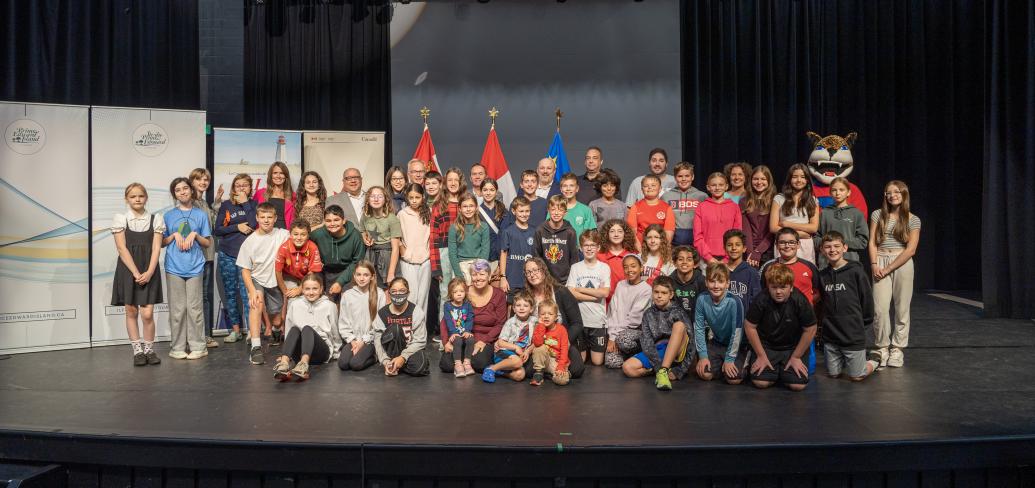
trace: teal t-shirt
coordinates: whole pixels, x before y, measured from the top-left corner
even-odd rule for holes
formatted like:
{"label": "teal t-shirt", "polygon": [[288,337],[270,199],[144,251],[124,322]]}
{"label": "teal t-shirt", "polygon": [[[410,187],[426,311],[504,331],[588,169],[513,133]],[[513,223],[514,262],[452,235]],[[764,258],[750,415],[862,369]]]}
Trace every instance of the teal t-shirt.
{"label": "teal t-shirt", "polygon": [[575,206],[567,210],[564,217],[565,221],[569,222],[574,229],[576,234],[576,243],[584,231],[597,228],[596,219],[591,209],[586,205],[578,201]]}

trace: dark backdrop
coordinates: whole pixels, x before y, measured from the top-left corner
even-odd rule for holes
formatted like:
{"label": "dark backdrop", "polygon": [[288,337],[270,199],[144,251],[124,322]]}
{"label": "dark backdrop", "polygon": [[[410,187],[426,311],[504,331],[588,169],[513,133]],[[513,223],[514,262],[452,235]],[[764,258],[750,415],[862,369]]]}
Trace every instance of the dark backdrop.
{"label": "dark backdrop", "polygon": [[872,210],[880,205],[883,184],[892,179],[902,179],[910,186],[913,211],[924,221],[914,281],[918,288],[979,290],[981,286],[979,232],[983,134],[985,2],[969,0],[779,0],[775,1],[683,0],[684,156],[710,171],[729,161],[742,160],[769,165],[781,185],[789,165],[806,160],[812,148],[804,133],[810,129],[820,134],[859,132],[853,152],[857,166],[849,179],[861,187]]}
{"label": "dark backdrop", "polygon": [[190,109],[199,109],[198,9],[196,0],[179,0],[167,2],[143,2],[128,0],[35,0],[31,1],[7,1],[0,4],[0,24],[2,28],[0,52],[0,99],[29,102]]}

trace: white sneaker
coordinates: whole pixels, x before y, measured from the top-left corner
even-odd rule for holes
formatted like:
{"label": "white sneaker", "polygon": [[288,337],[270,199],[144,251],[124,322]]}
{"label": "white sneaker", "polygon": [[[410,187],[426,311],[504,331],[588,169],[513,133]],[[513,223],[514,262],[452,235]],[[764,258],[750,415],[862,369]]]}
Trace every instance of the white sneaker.
{"label": "white sneaker", "polygon": [[170,357],[174,359],[184,359],[188,358],[188,354],[186,352],[182,351],[170,351],[169,356]]}
{"label": "white sneaker", "polygon": [[904,355],[901,348],[891,348],[889,356],[887,362],[887,366],[892,367],[899,368],[903,366],[904,362]]}
{"label": "white sneaker", "polygon": [[239,341],[243,339],[243,334],[239,331],[232,331],[223,339],[224,343],[234,343]]}
{"label": "white sneaker", "polygon": [[187,360],[192,360],[199,359],[208,355],[208,351],[203,349],[198,351],[193,351],[185,356]]}

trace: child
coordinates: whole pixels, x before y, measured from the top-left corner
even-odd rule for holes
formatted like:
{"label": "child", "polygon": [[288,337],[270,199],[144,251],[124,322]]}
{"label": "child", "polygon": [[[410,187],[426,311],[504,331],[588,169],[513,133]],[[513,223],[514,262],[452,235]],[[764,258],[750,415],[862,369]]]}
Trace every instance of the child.
{"label": "child", "polygon": [[[338,339],[334,333],[337,310],[336,305],[323,295],[322,277],[315,273],[309,273],[301,280],[302,296],[290,300],[286,317],[285,327],[287,331],[280,356],[274,369],[274,378],[281,381],[289,381],[293,375],[302,381],[310,378],[310,364],[323,364],[332,358],[332,352],[339,349]],[[304,222],[301,218],[292,223]],[[293,368],[291,362],[296,362]]]}
{"label": "child", "polygon": [[[119,258],[117,262],[112,289],[112,306],[125,306],[125,319],[127,331],[132,346],[134,366],[156,365],[161,362],[153,347],[156,328],[153,316],[153,304],[162,302],[162,286],[158,261],[162,244],[162,236],[166,229],[162,215],[147,213],[146,208],[148,195],[145,187],[139,183],[131,183],[126,187],[124,195],[127,206],[127,212],[115,215],[111,229]],[[143,342],[137,324],[138,315],[143,323]]]}
{"label": "child", "polygon": [[708,382],[721,372],[724,380],[729,384],[740,384],[744,377],[744,364],[748,354],[741,340],[745,309],[741,300],[736,295],[729,293],[730,275],[728,268],[719,263],[713,263],[707,266],[707,281],[708,293],[698,297],[694,319],[694,340],[698,358],[696,373],[699,378]]}
{"label": "child", "polygon": [[[500,235],[505,229],[513,224],[513,217],[507,210],[505,205],[497,199],[499,195],[498,190],[498,184],[494,178],[484,178],[481,183],[481,203],[478,208],[480,214],[489,231],[489,261],[494,272],[494,276],[499,276],[498,272],[500,252]],[[480,165],[475,165],[483,170]]]}
{"label": "child", "polygon": [[777,262],[765,271],[766,292],[760,294],[748,309],[745,318],[745,333],[749,341],[755,357],[750,369],[752,383],[759,388],[767,388],[779,382],[794,391],[804,390],[809,380],[808,368],[802,361],[803,355],[807,353],[816,332],[816,318],[811,306],[805,296],[793,286],[794,276],[790,268]]}
{"label": "child", "polygon": [[608,307],[606,325],[608,340],[605,356],[605,366],[612,369],[621,368],[625,359],[639,351],[639,330],[644,310],[651,302],[651,287],[642,278],[642,263],[638,255],[630,254],[622,259],[624,279],[617,284]]}
{"label": "child", "polygon": [[759,271],[750,265],[744,260],[745,246],[746,239],[743,233],[737,229],[731,229],[726,232],[723,237],[727,259],[725,264],[729,271],[729,291],[743,301],[744,307],[748,308],[761,289]]}
{"label": "child", "polygon": [[514,218],[514,224],[502,230],[502,234],[500,239],[499,272],[503,278],[500,282],[500,288],[508,294],[508,302],[512,303],[515,293],[524,288],[524,274],[523,269],[525,261],[532,255],[534,238],[536,229],[529,224],[531,208],[529,200],[519,195],[512,202],[510,208]]}
{"label": "child", "polygon": [[[590,361],[595,365],[603,365],[607,342],[605,302],[611,291],[611,272],[609,267],[597,259],[601,241],[600,235],[594,228],[582,233],[579,241],[584,260],[576,263],[571,268],[566,285],[577,300],[583,323],[583,343],[588,345]],[[586,360],[586,351],[582,351],[582,360]],[[562,194],[564,191],[564,185],[562,181]]]}
{"label": "child", "polygon": [[673,171],[676,182],[676,187],[665,192],[662,198],[672,209],[675,220],[675,229],[672,241],[673,246],[692,245],[694,240],[693,233],[693,223],[696,210],[701,202],[708,198],[707,194],[692,186],[694,178],[694,165],[688,162],[682,161],[677,163]]}
{"label": "child", "polygon": [[316,171],[306,171],[300,179],[293,205],[296,212],[296,219],[307,221],[312,231],[323,225],[324,210],[326,206],[327,196],[327,191],[321,176]]}
{"label": "child", "polygon": [[487,225],[483,225],[482,220],[478,214],[478,203],[472,194],[466,193],[459,199],[459,215],[448,231],[448,253],[450,266],[455,277],[462,277],[468,285],[471,279],[469,269],[470,263],[477,259],[488,260],[490,249],[490,232]]}
{"label": "child", "polygon": [[493,359],[494,363],[483,370],[482,378],[484,382],[493,383],[498,375],[502,375],[514,381],[521,382],[525,377],[524,365],[530,357],[532,349],[530,346],[537,319],[532,313],[535,299],[528,290],[520,289],[514,295],[512,301],[514,314],[506,321],[496,342],[494,348],[496,352]]}
{"label": "child", "polygon": [[575,231],[576,241],[584,231],[598,228],[592,211],[588,206],[577,201],[576,197],[579,188],[578,183],[578,177],[573,173],[567,173],[560,178],[560,191],[566,202],[566,212],[564,216],[564,220],[570,223]]}
{"label": "child", "polygon": [[459,200],[466,188],[462,171],[458,168],[454,167],[447,170],[443,180],[443,189],[431,207],[431,242],[430,255],[433,279],[438,280],[437,287],[439,291],[437,302],[438,317],[433,321],[437,323],[442,317],[442,307],[448,296],[448,283],[460,273],[454,274],[454,269],[451,265],[450,260],[448,241],[450,230],[457,218],[459,211]]}
{"label": "child", "polygon": [[746,259],[751,266],[758,268],[763,263],[771,259],[773,255],[773,234],[769,229],[769,214],[775,194],[775,188],[772,174],[768,167],[761,165],[754,168],[751,178],[751,183],[747,193],[740,201],[743,229],[746,237],[745,241],[748,251],[748,255]]}
{"label": "child", "polygon": [[[205,325],[205,340],[208,348],[218,347],[219,343],[212,338],[212,332],[213,326],[212,322],[213,276],[215,252],[216,245],[211,245],[203,249],[206,261],[203,277],[203,305]],[[215,228],[215,212],[207,199],[206,193],[211,183],[211,174],[206,168],[194,168],[188,177],[195,194],[193,205],[204,212],[209,218],[210,230]],[[216,191],[214,202],[221,202],[224,190],[221,184]]]}
{"label": "child", "polygon": [[628,208],[625,203],[619,199],[621,180],[619,176],[612,170],[607,168],[602,171],[593,184],[602,196],[590,202],[589,206],[595,218],[598,228],[605,222],[612,219],[618,219],[624,221],[628,213]]}
{"label": "child", "polygon": [[776,263],[780,263],[790,268],[794,276],[794,285],[806,298],[813,306],[817,301],[820,295],[819,271],[812,262],[799,258],[798,251],[799,242],[798,232],[791,228],[781,228],[776,235],[776,243],[779,253],[777,258],[764,264],[760,271],[762,277],[761,287],[765,288],[767,284],[764,278],[766,269]]}
{"label": "child", "polygon": [[270,203],[275,209],[277,216],[275,227],[282,229],[288,229],[293,221],[295,214],[294,202],[295,196],[291,187],[291,181],[289,169],[284,162],[277,161],[271,164],[267,172],[266,187],[255,192],[255,199],[257,203]]}
{"label": "child", "polygon": [[796,231],[800,241],[798,256],[813,263],[816,261],[815,250],[812,235],[817,232],[819,224],[819,215],[818,202],[813,193],[813,189],[805,165],[800,163],[791,166],[781,193],[774,196],[773,204],[770,210],[770,231],[776,233],[782,228],[790,228]]}
{"label": "child", "polygon": [[542,198],[537,195],[538,183],[538,174],[533,170],[524,170],[521,175],[520,186],[524,197],[529,201],[531,213],[530,212],[529,225],[535,230],[544,223],[548,218],[548,202],[546,198]]}
{"label": "child", "polygon": [[405,171],[401,168],[397,166],[391,166],[386,173],[383,190],[388,194],[386,197],[389,211],[394,214],[406,206],[404,190],[407,180]]}
{"label": "child", "polygon": [[400,257],[397,267],[398,274],[411,284],[411,291],[409,301],[413,302],[423,310],[427,310],[431,277],[430,252],[430,212],[425,202],[424,192],[420,185],[413,183],[406,185],[404,192],[408,203],[398,214],[402,238],[400,244]]}
{"label": "child", "polygon": [[653,303],[644,311],[640,339],[642,351],[624,362],[623,371],[626,376],[632,378],[644,377],[654,371],[656,389],[664,391],[672,390],[671,380],[681,379],[692,366],[693,351],[689,347],[688,331],[691,321],[682,307],[673,302],[675,286],[670,277],[660,276],[652,286]]}
{"label": "child", "polygon": [[674,251],[676,268],[669,276],[673,279],[675,286],[675,295],[686,312],[688,317],[695,317],[695,309],[698,296],[704,293],[707,289],[704,275],[699,268],[699,257],[695,249],[691,246],[678,246]]}
{"label": "child", "polygon": [[661,179],[654,175],[645,175],[641,181],[641,185],[644,198],[631,206],[627,218],[630,227],[636,232],[636,242],[642,242],[645,231],[651,224],[659,224],[663,227],[665,241],[671,244],[675,230],[675,218],[671,207],[660,200]]}
{"label": "child", "polygon": [[[886,185],[882,207],[871,214],[868,250],[874,282],[873,292],[875,305],[876,322],[874,328],[875,350],[870,353],[878,356],[881,366],[899,367],[903,366],[903,350],[908,344],[910,321],[910,307],[913,285],[913,259],[918,245],[921,226],[920,218],[910,212],[909,189],[903,181],[893,180]],[[890,319],[892,302],[894,306],[894,323]]]}
{"label": "child", "polygon": [[657,277],[671,273],[674,269],[671,257],[671,246],[664,236],[664,230],[659,224],[651,224],[646,230],[643,236],[643,242],[641,246],[643,259],[643,275],[648,284],[652,285],[654,281]]}
{"label": "child", "polygon": [[[825,235],[834,230],[844,236],[846,248],[844,258],[850,261],[860,261],[860,255],[867,247],[869,240],[869,230],[863,213],[849,202],[851,191],[849,182],[843,177],[837,177],[832,180],[829,186],[830,194],[834,203],[820,212],[819,229],[820,235]],[[827,266],[827,261],[824,253],[819,253],[817,267],[822,270]],[[819,235],[815,240],[819,241]]]}
{"label": "child", "polygon": [[400,371],[412,376],[425,376],[429,374],[429,362],[424,349],[426,341],[425,313],[408,300],[409,286],[404,278],[394,278],[389,287],[390,304],[380,309],[373,325],[373,341],[379,363],[384,367],[385,376],[397,376]]}
{"label": "child", "polygon": [[[246,238],[242,245],[236,263],[242,270],[242,276],[248,291],[250,308],[249,321],[249,335],[251,346],[249,357],[252,364],[260,365],[265,362],[259,331],[263,310],[268,311],[273,329],[280,333],[282,315],[281,310],[284,299],[276,280],[275,269],[278,249],[290,236],[289,231],[274,227],[277,217],[276,208],[267,202],[259,205],[257,211],[258,229]],[[273,335],[268,330],[266,335]]]}
{"label": "child", "polygon": [[725,258],[722,237],[727,230],[742,228],[741,212],[739,206],[725,197],[725,192],[728,187],[727,177],[722,172],[715,172],[709,175],[706,187],[710,197],[700,204],[694,216],[693,232],[694,236],[694,245],[705,264],[720,262]]}
{"label": "child", "polygon": [[[533,349],[531,353],[533,364],[532,386],[541,386],[544,380],[544,372],[551,374],[553,383],[559,386],[567,385],[571,379],[568,371],[569,357],[568,359],[569,344],[567,330],[557,322],[558,310],[557,304],[553,300],[547,299],[539,303],[538,315],[539,321],[535,328],[532,341]],[[552,200],[560,195],[555,195]]]}
{"label": "child", "polygon": [[746,162],[729,163],[724,166],[723,171],[726,176],[730,186],[727,192],[727,198],[738,204],[747,194],[746,184],[748,175],[752,173],[752,166]]}
{"label": "child", "polygon": [[275,272],[278,287],[282,295],[288,300],[300,296],[303,291],[301,284],[301,280],[310,273],[322,273],[323,265],[317,245],[309,239],[310,228],[308,222],[302,218],[298,218],[292,224],[289,239],[278,248],[276,257]]}
{"label": "child", "polygon": [[232,182],[230,199],[221,204],[217,213],[217,222],[213,233],[219,237],[217,258],[220,277],[223,285],[224,310],[233,329],[224,339],[224,343],[234,343],[244,338],[241,332],[242,312],[246,318],[249,314],[247,290],[241,277],[241,272],[236,263],[240,248],[247,236],[251,234],[258,225],[256,219],[256,202],[250,199],[252,188],[252,179],[248,174],[242,173],[235,176]]}
{"label": "child", "polygon": [[475,373],[471,363],[471,358],[475,342],[473,334],[473,326],[474,312],[471,304],[467,299],[467,284],[462,278],[456,277],[448,284],[449,298],[445,305],[441,327],[441,336],[444,340],[445,354],[451,353],[454,361],[454,374],[458,379]]}
{"label": "child", "polygon": [[549,211],[550,217],[548,221],[539,226],[534,235],[534,255],[543,258],[547,265],[550,273],[556,281],[566,284],[571,265],[578,261],[578,249],[574,228],[563,218],[567,210],[566,199],[561,195],[555,195],[549,198]]}
{"label": "child", "polygon": [[[871,282],[860,262],[845,259],[847,249],[844,236],[836,231],[830,231],[822,237],[821,250],[830,265],[819,273],[823,296],[823,309],[823,346],[828,375],[837,378],[845,369],[852,381],[862,381],[879,367],[879,360],[866,360],[866,331],[872,327],[874,319],[874,302],[871,295]],[[831,193],[835,191],[832,184]]]}
{"label": "child", "polygon": [[[606,241],[598,255],[598,259],[609,266],[611,273],[611,284],[617,284],[625,277],[623,262],[624,257],[637,252],[634,233],[624,219],[612,219],[605,222],[600,228],[601,237]],[[613,286],[607,300],[609,305],[615,290],[615,286]]]}
{"label": "child", "polygon": [[[170,191],[177,205],[163,215],[165,226],[163,244],[166,248],[165,258],[166,282],[169,289],[168,302],[170,306],[169,314],[171,339],[169,356],[175,359],[200,359],[208,354],[204,334],[202,283],[205,260],[202,248],[211,244],[208,215],[192,206],[195,194],[187,178],[178,177],[171,182]],[[191,352],[186,352],[188,346]]]}
{"label": "child", "polygon": [[365,199],[363,216],[361,222],[364,243],[367,247],[366,259],[372,262],[377,270],[378,283],[385,284],[395,276],[399,255],[399,243],[401,236],[401,226],[399,220],[388,199],[385,188],[374,186],[367,190]]}
{"label": "child", "polygon": [[367,368],[375,363],[375,353],[373,329],[372,325],[379,311],[387,305],[385,295],[376,282],[376,269],[370,261],[363,260],[356,265],[350,287],[342,294],[338,319],[338,332],[343,344],[338,356],[338,367],[342,370],[360,371]]}
{"label": "child", "polygon": [[352,280],[352,276],[356,265],[366,253],[366,249],[361,232],[355,227],[351,221],[346,220],[343,208],[337,205],[330,205],[324,211],[324,227],[317,229],[310,234],[310,238],[318,247],[323,265],[325,291],[334,303],[338,301],[341,293],[348,282]]}

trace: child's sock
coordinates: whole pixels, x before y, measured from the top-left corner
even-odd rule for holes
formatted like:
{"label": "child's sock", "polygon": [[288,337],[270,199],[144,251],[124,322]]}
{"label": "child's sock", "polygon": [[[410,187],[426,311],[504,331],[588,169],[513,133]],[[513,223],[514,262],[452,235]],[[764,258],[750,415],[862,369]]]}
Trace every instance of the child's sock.
{"label": "child's sock", "polygon": [[257,336],[251,338],[251,346],[254,347],[261,347],[261,338]]}
{"label": "child's sock", "polygon": [[131,341],[131,343],[134,355],[143,353],[143,349],[142,346],[141,341],[137,340],[138,341]]}
{"label": "child's sock", "polygon": [[153,341],[143,341],[143,351],[145,354],[154,352],[153,351]]}

